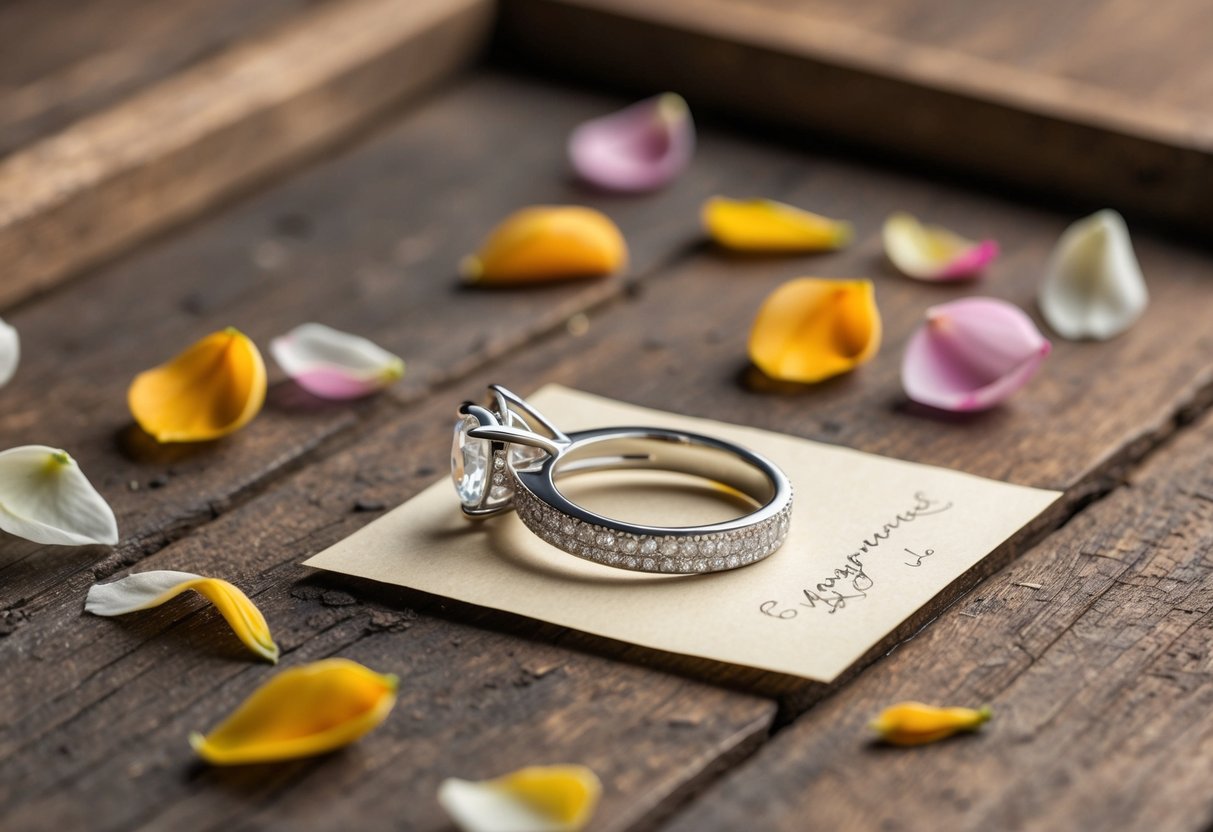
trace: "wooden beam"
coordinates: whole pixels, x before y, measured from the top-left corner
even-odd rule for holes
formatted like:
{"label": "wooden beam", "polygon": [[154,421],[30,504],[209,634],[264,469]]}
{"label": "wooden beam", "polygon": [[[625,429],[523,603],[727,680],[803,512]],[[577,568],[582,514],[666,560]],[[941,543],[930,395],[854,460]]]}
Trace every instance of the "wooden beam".
{"label": "wooden beam", "polygon": [[323,6],[251,42],[239,45],[107,110],[0,161],[0,261],[6,265],[0,288],[0,305],[8,305],[185,218],[329,145],[378,113],[446,77],[478,54],[495,11],[492,0],[350,0]]}
{"label": "wooden beam", "polygon": [[820,132],[909,159],[925,160],[951,170],[980,174],[1011,186],[1067,196],[1093,206],[1111,205],[1203,234],[1213,229],[1207,196],[1213,189],[1213,121],[1202,112],[1170,106],[1078,80],[852,26],[798,6],[724,0],[682,0],[663,4],[644,0],[504,0],[501,29],[504,49],[548,69],[579,74],[647,91],[672,88],[701,104],[739,115]]}

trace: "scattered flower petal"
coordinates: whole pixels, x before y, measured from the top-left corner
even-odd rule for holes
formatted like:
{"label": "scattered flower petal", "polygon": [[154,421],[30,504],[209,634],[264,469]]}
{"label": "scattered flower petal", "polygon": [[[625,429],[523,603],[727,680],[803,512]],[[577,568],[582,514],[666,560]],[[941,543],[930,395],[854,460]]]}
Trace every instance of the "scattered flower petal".
{"label": "scattered flower petal", "polygon": [[1051,350],[1051,346],[1024,312],[1012,304],[995,298],[962,298],[927,310],[927,320],[912,336],[905,351],[902,367],[903,388],[912,400],[944,410],[961,412],[987,409],[1003,401],[1027,383]]}
{"label": "scattered flower petal", "polygon": [[1147,288],[1123,218],[1116,211],[1104,210],[1071,225],[1062,235],[1051,258],[1039,296],[1039,305],[1047,323],[1060,335],[1071,340],[1089,339],[1106,340],[1126,331],[1144,312],[1148,303]]}
{"label": "scattered flower petal", "polygon": [[282,671],[258,689],[209,735],[191,734],[190,743],[198,754],[214,765],[229,765],[272,762],[316,755],[331,751],[357,740],[384,721],[395,703],[398,680],[394,676],[378,674],[352,660],[332,658]]}
{"label": "scattered flower petal", "polygon": [[621,192],[643,192],[655,190],[668,184],[684,170],[693,156],[695,141],[694,125],[686,101],[676,93],[666,93],[639,102],[615,113],[588,121],[577,127],[570,136],[568,150],[573,167],[582,179],[600,188]]}
{"label": "scattered flower petal", "polygon": [[914,278],[931,281],[947,281],[974,277],[999,254],[999,246],[995,240],[972,241],[941,227],[923,225],[912,215],[898,212],[890,216],[883,226],[883,239],[887,257],[902,273]]}
{"label": "scattered flower petal", "polygon": [[279,649],[272,639],[268,626],[261,612],[243,592],[227,581],[184,572],[170,571],[150,571],[135,574],[107,584],[96,584],[89,590],[85,605],[86,612],[108,617],[156,607],[189,590],[194,590],[212,602],[226,620],[242,643],[255,653],[273,663],[278,661]]}
{"label": "scattered flower petal", "polygon": [[113,511],[80,470],[78,465],[65,451],[41,445],[31,445],[13,448],[0,453],[0,530],[38,543],[63,545],[114,544],[118,543],[118,529]]}
{"label": "scattered flower petal", "polygon": [[992,717],[992,710],[987,706],[976,710],[967,708],[940,708],[916,702],[902,702],[889,707],[870,723],[870,728],[877,732],[885,742],[896,745],[909,746],[931,743],[964,731],[976,731]]}
{"label": "scattered flower petal", "polygon": [[20,339],[16,329],[0,318],[0,387],[6,385],[12,378],[18,366],[20,357]]}
{"label": "scattered flower petal", "polygon": [[339,331],[321,324],[308,323],[296,327],[290,332],[271,341],[270,350],[276,361],[295,382],[316,396],[329,399],[350,399],[362,397],[383,389],[404,375],[404,361],[365,338]]}
{"label": "scattered flower petal", "polygon": [[478,253],[464,259],[460,269],[467,280],[476,284],[517,283],[607,275],[621,268],[627,261],[627,248],[622,234],[613,221],[599,211],[581,206],[535,206],[520,210],[506,218],[491,234]]}
{"label": "scattered flower petal", "polygon": [[779,380],[808,383],[815,382],[846,372],[870,360],[878,351],[881,339],[881,321],[875,301],[873,284],[867,280],[833,280],[817,278],[798,278],[780,286],[764,302],[752,327],[749,342],[749,357],[766,375]]}
{"label": "scattered flower petal", "polygon": [[139,374],[132,383],[128,392],[129,407],[138,424],[159,442],[189,442],[211,440],[233,432],[248,423],[261,409],[266,394],[266,372],[261,356],[254,343],[239,331],[230,328],[208,335],[165,364]]}
{"label": "scattered flower petal", "polygon": [[463,832],[576,832],[588,823],[596,808],[601,792],[601,785],[596,775],[588,768],[576,765],[527,767],[493,780],[475,782],[454,778],[445,779],[438,790],[439,802]]}
{"label": "scattered flower petal", "polygon": [[733,250],[760,252],[807,252],[839,249],[849,243],[853,235],[850,223],[827,218],[780,202],[764,199],[737,200],[716,196],[705,202],[702,212],[703,222],[710,235],[720,245]]}

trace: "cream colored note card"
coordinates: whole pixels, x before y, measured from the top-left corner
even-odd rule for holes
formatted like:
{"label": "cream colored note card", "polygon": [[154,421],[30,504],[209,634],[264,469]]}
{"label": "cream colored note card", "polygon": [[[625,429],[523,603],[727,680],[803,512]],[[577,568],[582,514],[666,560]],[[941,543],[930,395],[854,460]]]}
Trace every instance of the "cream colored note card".
{"label": "cream colored note card", "polygon": [[[442,480],[355,534],[306,561],[309,566],[380,581],[514,613],[647,647],[830,682],[941,590],[1056,501],[1058,493],[1003,483],[941,468],[905,462],[756,429],[650,410],[552,385],[527,399],[565,432],[620,425],[679,428],[729,440],[765,455],[785,470],[795,489],[791,528],[784,545],[766,560],[727,572],[686,576],[633,573],[579,559],[538,540],[512,513],[479,523],[463,518],[449,479]],[[570,478],[560,487],[575,501],[600,514],[646,524],[687,525],[724,519],[722,512],[745,513],[721,502],[723,493],[684,476],[603,472]]]}

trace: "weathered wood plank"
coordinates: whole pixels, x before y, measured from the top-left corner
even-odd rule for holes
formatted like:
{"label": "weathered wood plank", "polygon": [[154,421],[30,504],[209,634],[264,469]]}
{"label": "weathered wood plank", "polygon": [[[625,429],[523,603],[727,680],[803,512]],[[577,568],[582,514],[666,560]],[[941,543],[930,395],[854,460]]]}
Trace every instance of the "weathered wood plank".
{"label": "weathered wood plank", "polygon": [[[1213,745],[1207,716],[1213,697],[1209,644],[1213,621],[1213,571],[1208,556],[1213,544],[1213,418],[1207,417],[1158,454],[1123,487],[981,586],[913,640],[782,732],[755,757],[677,819],[670,830],[804,829],[807,821],[824,828],[887,829],[1208,829],[1213,812],[1202,786],[1213,770]],[[885,704],[904,699],[957,703],[992,703],[996,718],[978,735],[918,750],[891,751],[867,743],[864,723]]]}
{"label": "weathered wood plank", "polygon": [[[553,71],[582,73],[613,84],[680,90],[696,103],[840,138],[953,170],[985,175],[1003,184],[1074,197],[1086,204],[1110,204],[1206,234],[1211,227],[1205,196],[1213,183],[1213,132],[1208,111],[1167,101],[1171,75],[1146,72],[1156,97],[1136,95],[1130,86],[1098,85],[1050,66],[1032,69],[957,49],[952,41],[902,34],[901,18],[921,14],[923,29],[946,16],[935,3],[890,3],[898,20],[881,31],[849,22],[856,5],[824,15],[817,6],[758,0],[686,0],[657,4],[642,0],[509,0],[503,4],[503,41],[514,54]],[[1055,31],[1056,52],[1078,62],[1098,51],[1100,67],[1113,60],[1129,71],[1144,61],[1124,61],[1124,51],[1139,57],[1139,27],[1123,22],[1126,3],[1107,13],[1108,21],[1120,21],[1117,37],[1085,39],[1081,12],[1068,24],[1056,22],[1057,4],[1042,2],[1012,16],[991,12],[987,4],[966,4],[1000,34],[1013,29],[1010,46],[1000,46],[996,53],[1031,54],[1038,51],[1040,31]],[[1192,73],[1204,75],[1203,28],[1188,24],[1205,10],[1189,0],[1186,13],[1158,26],[1149,42],[1179,58]],[[1170,27],[1186,32],[1187,48],[1174,49]],[[1150,21],[1169,20],[1164,12],[1150,8]]]}
{"label": "weathered wood plank", "polygon": [[66,127],[82,117],[99,111],[115,102],[301,10],[316,4],[317,0],[269,0],[252,4],[235,0],[179,0],[170,4],[151,0],[95,0],[86,4],[63,0],[15,0],[0,7],[0,157]]}
{"label": "weathered wood plank", "polygon": [[[667,813],[714,768],[762,737],[770,705],[634,666],[655,665],[754,690],[805,691],[732,669],[690,663],[428,598],[329,578],[305,579],[298,562],[366,522],[369,515],[351,511],[358,497],[391,505],[425,486],[446,463],[449,409],[492,379],[524,391],[554,380],[646,404],[737,421],[1034,484],[1065,487],[1069,506],[1110,487],[1128,463],[1162,440],[1185,413],[1208,405],[1211,339],[1198,324],[1210,267],[1206,256],[1142,234],[1137,242],[1155,305],[1136,330],[1108,345],[1059,344],[1044,373],[1010,407],[986,416],[947,420],[907,406],[895,386],[900,346],[925,307],[966,290],[913,283],[886,273],[875,232],[886,211],[905,207],[976,235],[998,235],[1009,253],[985,289],[1027,304],[1047,250],[1066,220],[1054,213],[740,139],[705,125],[696,167],[679,189],[656,200],[617,201],[628,234],[648,252],[637,267],[657,274],[627,294],[622,282],[483,295],[455,289],[449,266],[481,229],[468,229],[471,204],[493,215],[506,203],[566,193],[535,172],[556,169],[561,144],[523,143],[539,114],[572,119],[602,103],[547,88],[523,93],[492,77],[417,113],[413,121],[356,154],[358,178],[323,170],[247,205],[204,234],[205,227],[74,286],[65,296],[106,299],[85,305],[80,345],[54,327],[53,297],[22,309],[60,358],[105,352],[84,373],[101,394],[72,381],[66,399],[93,411],[61,422],[67,435],[90,422],[85,470],[152,473],[117,456],[106,436],[125,423],[120,390],[140,352],[140,338],[167,343],[243,310],[259,312],[248,328],[261,339],[303,316],[365,330],[398,349],[411,343],[424,360],[426,385],[404,391],[401,414],[380,401],[376,430],[152,555],[126,548],[100,563],[97,554],[34,553],[6,572],[8,636],[0,641],[0,660],[25,671],[0,690],[0,708],[12,721],[0,729],[0,807],[34,829],[46,818],[69,825],[86,806],[99,825],[205,828],[257,811],[270,824],[276,807],[315,829],[353,818],[370,829],[436,825],[432,786],[445,773],[488,774],[534,759],[523,748],[594,763],[609,779],[603,827],[620,828]],[[293,662],[340,652],[417,679],[417,687],[389,727],[350,752],[312,763],[234,774],[189,768],[185,731],[212,724],[267,671],[248,664],[212,612],[182,615],[189,602],[119,622],[81,617],[82,597],[93,579],[139,559],[139,569],[178,568],[224,575],[256,594]],[[850,377],[813,389],[770,387],[747,373],[743,345],[753,309],[780,279],[805,273],[875,276],[886,321],[887,345],[875,362]],[[693,236],[698,195],[744,188],[855,220],[860,238],[846,253],[783,260],[726,258],[706,248],[673,258]],[[619,301],[594,315],[584,336],[557,333],[527,349],[507,350],[508,333],[476,348],[503,360],[475,372],[456,357],[507,309],[530,339],[559,322],[580,292],[584,302]],[[247,433],[228,441],[229,457],[203,450],[175,487],[209,489],[243,467]],[[251,427],[277,426],[259,454],[283,464],[309,415],[284,402]],[[307,238],[279,241],[278,268],[257,277],[247,258],[287,211]],[[392,223],[397,208],[409,228],[430,216],[438,245],[403,245],[409,278],[396,283],[393,255],[408,234]],[[155,311],[191,296],[200,321],[157,325]],[[6,426],[19,438],[52,409],[32,405]],[[320,279],[333,274],[374,275],[355,296]],[[513,165],[475,163],[497,140],[517,150]],[[152,492],[116,492],[105,492],[133,517]],[[421,170],[395,167],[398,140],[417,152]],[[651,761],[636,769],[631,746],[655,736]],[[52,362],[35,357],[28,383],[55,378]],[[197,268],[176,295],[156,279]],[[503,133],[458,142],[481,119]],[[408,208],[414,176],[435,201]],[[495,699],[505,680],[528,677],[533,684]],[[437,148],[450,153],[453,167],[436,170]],[[545,687],[545,678],[560,673],[568,685]],[[566,669],[542,673],[551,655]],[[1123,396],[1125,378],[1135,380],[1135,396]]]}
{"label": "weathered wood plank", "polygon": [[479,50],[493,13],[491,0],[349,0],[328,4],[219,55],[0,161],[0,259],[6,263],[6,278],[0,286],[0,306],[14,302],[167,227],[329,145],[375,115],[428,88],[468,62]]}
{"label": "weathered wood plank", "polygon": [[[69,449],[115,508],[124,539],[117,550],[82,549],[59,553],[6,541],[0,561],[0,609],[19,603],[78,569],[115,569],[131,563],[240,499],[361,419],[378,419],[392,409],[391,399],[354,406],[327,405],[303,394],[271,367],[273,385],[266,409],[253,424],[234,437],[200,447],[158,447],[132,425],[124,397],[135,373],[166,359],[197,337],[228,325],[240,327],[260,344],[309,319],[370,336],[407,359],[409,372],[394,395],[405,403],[557,327],[577,312],[625,292],[628,282],[671,258],[695,238],[697,204],[717,189],[739,188],[749,181],[773,184],[780,171],[764,168],[762,146],[724,142],[702,153],[703,172],[652,198],[624,199],[586,193],[567,178],[563,137],[578,121],[619,105],[619,100],[531,84],[508,76],[484,74],[410,113],[407,118],[355,150],[279,185],[221,215],[23,307],[6,319],[23,333],[24,357],[17,376],[2,392],[0,447],[47,442]],[[526,203],[572,201],[597,205],[618,219],[632,246],[632,276],[564,284],[527,291],[472,291],[460,282],[455,265],[503,215]],[[510,148],[509,164],[501,162],[502,148]]]}

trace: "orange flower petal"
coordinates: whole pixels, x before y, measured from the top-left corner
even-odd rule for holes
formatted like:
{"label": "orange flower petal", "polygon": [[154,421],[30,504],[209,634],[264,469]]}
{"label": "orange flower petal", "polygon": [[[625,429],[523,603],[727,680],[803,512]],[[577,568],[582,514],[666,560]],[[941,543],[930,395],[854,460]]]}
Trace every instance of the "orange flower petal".
{"label": "orange flower petal", "polygon": [[793,280],[777,288],[764,302],[753,325],[749,342],[750,359],[768,376],[780,380],[807,383],[816,382],[848,371],[872,358],[878,351],[881,339],[881,321],[875,301],[873,284],[867,280],[835,280],[805,277]]}
{"label": "orange flower petal", "polygon": [[133,416],[141,427],[160,442],[188,442],[214,439],[235,431],[249,422],[261,409],[266,394],[266,370],[260,354],[253,342],[237,330],[230,328],[205,337],[168,362],[138,375],[128,390],[128,403]]}
{"label": "orange flower petal", "polygon": [[627,263],[627,249],[623,236],[613,221],[599,211],[579,206],[536,206],[520,210],[507,218],[494,230],[479,252],[464,259],[460,268],[468,282],[480,284],[519,283],[578,277],[602,276],[617,271]]}
{"label": "orange flower petal", "polygon": [[870,723],[870,728],[878,733],[883,740],[891,744],[907,746],[920,745],[937,741],[962,731],[976,731],[992,717],[992,711],[988,706],[977,709],[955,707],[942,708],[911,701],[896,704],[886,709]]}

